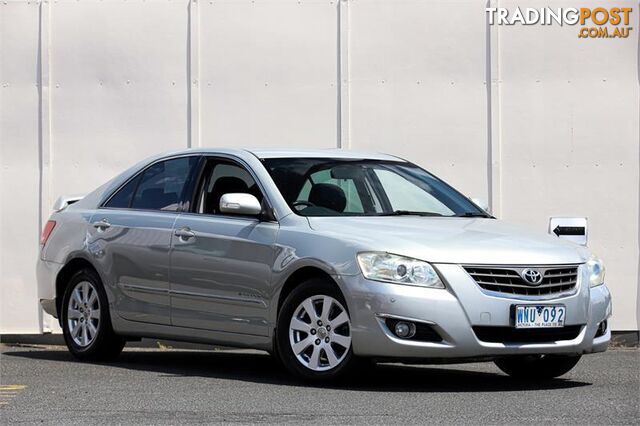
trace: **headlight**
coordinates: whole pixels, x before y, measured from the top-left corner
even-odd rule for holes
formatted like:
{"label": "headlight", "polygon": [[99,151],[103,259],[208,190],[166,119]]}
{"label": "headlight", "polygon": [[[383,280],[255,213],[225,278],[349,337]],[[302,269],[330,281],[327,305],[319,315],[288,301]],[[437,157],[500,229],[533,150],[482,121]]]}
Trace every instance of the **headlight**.
{"label": "headlight", "polygon": [[597,257],[592,255],[586,264],[589,277],[589,283],[590,287],[595,287],[604,284],[605,269],[604,265],[601,260]]}
{"label": "headlight", "polygon": [[372,280],[401,284],[413,285],[434,288],[444,288],[443,284],[435,270],[429,263],[406,257],[380,252],[364,252],[357,255],[358,263],[365,278]]}

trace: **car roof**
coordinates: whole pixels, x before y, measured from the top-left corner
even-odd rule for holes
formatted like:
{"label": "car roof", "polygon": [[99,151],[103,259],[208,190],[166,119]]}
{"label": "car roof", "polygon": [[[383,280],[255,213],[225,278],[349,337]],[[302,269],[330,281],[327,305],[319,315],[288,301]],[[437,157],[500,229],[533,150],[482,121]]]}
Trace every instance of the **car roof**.
{"label": "car roof", "polygon": [[194,148],[172,152],[171,155],[177,155],[189,153],[216,154],[228,154],[241,156],[248,153],[252,154],[260,159],[275,158],[334,158],[357,159],[385,160],[390,161],[405,162],[405,160],[389,154],[355,151],[350,150],[333,148],[329,149],[303,149],[281,148],[215,148]]}
{"label": "car roof", "polygon": [[388,161],[405,161],[398,157],[382,153],[375,153],[333,148],[329,149],[295,149],[277,148],[273,149],[257,148],[246,150],[261,158],[334,158],[357,159],[390,160]]}

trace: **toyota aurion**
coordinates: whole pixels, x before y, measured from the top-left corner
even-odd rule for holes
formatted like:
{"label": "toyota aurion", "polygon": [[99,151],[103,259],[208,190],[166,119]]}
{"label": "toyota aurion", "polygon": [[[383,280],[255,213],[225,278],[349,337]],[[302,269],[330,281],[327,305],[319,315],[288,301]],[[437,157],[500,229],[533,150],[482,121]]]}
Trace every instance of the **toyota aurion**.
{"label": "toyota aurion", "polygon": [[290,150],[195,149],[153,157],[131,168],[84,197],[61,197],[43,230],[38,268],[39,298],[44,310],[59,319],[69,351],[80,360],[111,359],[118,355],[127,341],[148,337],[266,350],[275,356],[295,375],[310,380],[332,379],[351,371],[360,363],[371,360],[407,363],[492,361],[507,374],[521,378],[553,378],[564,374],[574,367],[582,355],[606,350],[610,339],[611,301],[601,261],[582,246],[497,220],[484,208],[423,168],[395,156],[335,150],[294,151]]}

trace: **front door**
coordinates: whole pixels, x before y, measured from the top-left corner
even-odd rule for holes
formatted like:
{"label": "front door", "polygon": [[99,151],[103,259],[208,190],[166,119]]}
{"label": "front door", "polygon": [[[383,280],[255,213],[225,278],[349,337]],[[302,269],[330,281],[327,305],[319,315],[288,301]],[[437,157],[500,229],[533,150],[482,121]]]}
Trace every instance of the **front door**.
{"label": "front door", "polygon": [[250,193],[262,201],[262,193],[251,174],[241,165],[226,159],[211,158],[206,163],[191,212],[181,214],[176,221],[172,244],[171,263],[171,287],[172,325],[256,335],[269,335],[267,307],[272,294],[270,279],[278,227],[278,223],[262,221],[255,217],[224,215],[219,212],[220,197],[226,193]]}

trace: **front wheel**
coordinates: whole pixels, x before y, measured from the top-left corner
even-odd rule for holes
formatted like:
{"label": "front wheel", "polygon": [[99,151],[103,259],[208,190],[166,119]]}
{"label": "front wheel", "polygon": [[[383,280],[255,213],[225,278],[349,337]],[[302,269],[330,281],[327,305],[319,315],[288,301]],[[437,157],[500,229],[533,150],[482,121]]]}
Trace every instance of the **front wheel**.
{"label": "front wheel", "polygon": [[581,355],[525,355],[523,356],[515,356],[503,358],[495,360],[495,364],[505,373],[515,378],[528,379],[549,379],[561,376],[573,369],[580,359]]}
{"label": "front wheel", "polygon": [[276,334],[279,356],[287,369],[299,377],[311,380],[325,380],[336,379],[351,370],[355,361],[351,345],[351,322],[343,296],[336,287],[321,279],[310,279],[293,290],[285,300],[279,314]]}
{"label": "front wheel", "polygon": [[61,307],[63,332],[66,344],[70,352],[77,358],[83,360],[106,360],[114,358],[121,352],[125,344],[125,339],[115,334],[112,328],[108,307],[108,301],[100,280],[94,271],[88,269],[80,271],[73,275],[64,294]]}

